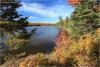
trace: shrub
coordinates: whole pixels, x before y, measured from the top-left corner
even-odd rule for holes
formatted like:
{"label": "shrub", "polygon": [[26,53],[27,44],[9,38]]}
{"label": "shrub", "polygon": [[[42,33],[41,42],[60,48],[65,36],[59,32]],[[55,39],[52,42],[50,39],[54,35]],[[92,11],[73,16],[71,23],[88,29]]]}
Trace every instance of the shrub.
{"label": "shrub", "polygon": [[25,59],[20,63],[19,62],[19,67],[30,67],[37,66],[35,67],[40,66],[47,66],[48,64],[48,60],[45,56],[44,54],[40,53],[39,53],[36,55],[30,56]]}
{"label": "shrub", "polygon": [[4,57],[4,60],[7,61],[11,60],[12,59],[24,57],[26,54],[26,52],[24,50],[27,46],[29,42],[29,40],[21,39],[17,39],[16,37],[12,37],[8,39],[5,41],[5,43],[8,47],[8,51],[7,49],[6,54]]}
{"label": "shrub", "polygon": [[[99,66],[99,62],[98,64],[99,58],[99,51],[100,39],[98,34],[97,31],[94,35],[90,33],[82,35],[79,39],[80,40],[76,41],[73,39],[67,38],[66,41],[64,40],[66,37],[64,39],[64,37],[60,35],[58,38],[62,39],[55,42],[58,42],[56,43],[57,47],[55,49],[52,53],[48,54],[39,53],[35,55],[31,55],[25,58],[19,63],[18,62],[19,67],[39,67],[37,66],[42,67],[49,66],[60,67],[58,66],[67,67],[81,67],[83,66],[92,67],[90,66],[94,67]],[[68,39],[69,43],[67,41]],[[63,34],[65,33],[64,31]],[[57,46],[59,45],[60,47]],[[60,44],[59,42],[60,40]],[[63,43],[64,42],[66,43]]]}
{"label": "shrub", "polygon": [[11,38],[5,41],[5,44],[9,46],[10,50],[18,50],[19,48],[23,48],[22,47],[27,45],[29,41],[29,40],[22,39],[18,39],[15,37],[11,37]]}
{"label": "shrub", "polygon": [[71,67],[76,66],[76,60],[74,60],[74,57],[70,56],[66,56],[66,58],[64,54],[64,56],[60,56],[53,52],[54,53],[52,53],[48,55],[42,54],[40,53],[36,55],[31,56],[33,55],[29,56],[19,63],[19,67],[30,67],[37,66],[35,67],[40,66],[44,66],[42,67],[49,66],[64,66],[69,67],[70,66]]}
{"label": "shrub", "polygon": [[[81,65],[85,66],[83,65],[87,66],[85,65],[90,66],[88,65],[92,66],[90,65],[94,66],[98,64],[95,64],[99,61],[97,60],[98,58],[99,50],[100,40],[99,42],[100,38],[99,40],[99,35],[98,35],[100,31],[98,30],[100,29],[97,29],[95,34],[90,34],[92,33],[85,34],[78,38],[80,39],[77,41],[76,41],[73,39],[68,39],[69,42],[71,42],[67,44],[67,41],[66,39],[64,42],[63,38],[64,40],[64,37],[60,35],[58,39],[60,38],[62,40],[57,40],[59,41],[55,44],[60,45],[60,47],[55,49],[57,50],[55,52],[59,58],[60,60],[60,56],[63,61],[61,61],[63,64],[66,63],[64,59],[67,57],[74,56],[75,56],[74,60],[77,60],[76,63],[78,66],[83,66]],[[64,46],[63,47],[63,43],[66,43]]]}

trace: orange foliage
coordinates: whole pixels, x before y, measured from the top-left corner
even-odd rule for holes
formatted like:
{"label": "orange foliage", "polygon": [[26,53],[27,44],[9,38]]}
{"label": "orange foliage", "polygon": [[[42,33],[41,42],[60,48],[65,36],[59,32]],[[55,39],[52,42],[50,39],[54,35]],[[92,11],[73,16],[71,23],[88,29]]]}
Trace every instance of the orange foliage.
{"label": "orange foliage", "polygon": [[68,32],[66,30],[62,29],[60,29],[60,31],[58,35],[55,40],[56,46],[56,51],[59,52],[61,47],[65,47],[64,46],[68,47],[68,45],[70,41],[69,42]]}
{"label": "orange foliage", "polygon": [[79,0],[68,0],[68,4],[73,5],[78,5],[79,4]]}
{"label": "orange foliage", "polygon": [[[56,42],[57,47],[59,47],[66,44],[67,43],[65,43],[68,38],[65,34],[66,32],[66,30],[62,30],[64,29],[60,30],[60,31],[57,37],[56,38],[55,42]],[[61,44],[62,44],[62,45],[61,46]]]}
{"label": "orange foliage", "polygon": [[58,61],[62,64],[65,64],[65,58],[61,57],[63,58],[60,58],[60,61]]}

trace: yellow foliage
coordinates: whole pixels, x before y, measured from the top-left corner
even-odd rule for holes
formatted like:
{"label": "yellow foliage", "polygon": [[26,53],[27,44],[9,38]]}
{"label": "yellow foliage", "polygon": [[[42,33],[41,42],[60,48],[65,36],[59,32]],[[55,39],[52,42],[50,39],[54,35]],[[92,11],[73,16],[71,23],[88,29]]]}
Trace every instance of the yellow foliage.
{"label": "yellow foliage", "polygon": [[[93,61],[97,59],[96,58],[94,58],[98,56],[94,55],[96,51],[96,54],[98,50],[96,49],[98,49],[97,45],[100,44],[98,40],[97,41],[97,37],[98,33],[96,31],[96,35],[94,34],[90,34],[90,33],[82,35],[79,39],[80,40],[76,41],[73,39],[67,38],[66,40],[66,36],[64,39],[64,36],[60,36],[60,42],[58,42],[59,40],[58,38],[58,41],[55,41],[59,43],[56,43],[57,45],[56,51],[55,49],[52,53],[48,54],[44,54],[40,53],[32,56],[30,56],[26,58],[21,62],[19,63],[19,67],[38,67],[42,65],[43,66],[62,66],[69,67],[73,66],[76,67],[80,67],[84,66],[91,67],[91,66],[95,67],[96,60],[95,62]],[[90,56],[92,56],[93,60],[91,60]],[[67,42],[68,40],[69,42],[69,43]],[[64,42],[66,43],[61,43]],[[63,33],[64,35],[64,32]]]}
{"label": "yellow foliage", "polygon": [[33,62],[34,58],[32,55],[30,60],[30,57],[28,57],[24,59],[23,60],[23,61],[19,63],[19,67],[34,67],[34,66]]}
{"label": "yellow foliage", "polygon": [[99,35],[100,37],[100,29],[99,27],[96,31],[96,35]]}
{"label": "yellow foliage", "polygon": [[18,48],[22,48],[20,47],[27,45],[29,42],[29,40],[23,39],[18,39],[14,37],[11,38],[5,41],[5,44],[9,46],[11,51],[12,50],[14,50],[12,49],[17,50]]}

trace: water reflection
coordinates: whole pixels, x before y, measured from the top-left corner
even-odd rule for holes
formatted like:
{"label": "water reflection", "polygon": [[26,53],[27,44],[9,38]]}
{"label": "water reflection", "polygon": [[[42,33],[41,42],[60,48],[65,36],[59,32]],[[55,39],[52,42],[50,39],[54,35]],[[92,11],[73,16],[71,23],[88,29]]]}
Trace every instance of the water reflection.
{"label": "water reflection", "polygon": [[31,39],[42,39],[40,40],[47,39],[52,40],[58,35],[59,31],[59,29],[55,27],[51,26],[39,26],[37,27],[29,27],[25,28],[29,31],[27,32],[31,32],[32,29],[36,28],[37,29],[34,35],[32,35]]}
{"label": "water reflection", "polygon": [[[20,49],[19,52],[21,50],[25,52],[30,53],[45,52],[49,52],[53,50],[55,46],[54,40],[57,35],[58,35],[59,31],[59,29],[55,27],[51,26],[42,26],[34,27],[36,26],[32,26],[30,27],[26,27],[21,30],[18,30],[14,32],[14,34],[19,36],[16,38],[18,38],[22,39],[20,38],[27,38],[25,39],[29,38],[30,40],[30,41],[27,47],[24,48],[26,49]],[[10,37],[10,35],[1,35],[0,38],[0,44],[2,41],[2,43],[8,38],[6,37]]]}
{"label": "water reflection", "polygon": [[37,29],[35,33],[35,34],[32,35],[30,39],[30,43],[31,45],[30,49],[31,49],[35,52],[49,52],[53,50],[55,46],[54,40],[58,34],[59,33],[59,29],[55,27],[51,26],[41,26],[37,27],[29,27],[25,28],[28,30],[29,33],[32,29],[36,28]]}

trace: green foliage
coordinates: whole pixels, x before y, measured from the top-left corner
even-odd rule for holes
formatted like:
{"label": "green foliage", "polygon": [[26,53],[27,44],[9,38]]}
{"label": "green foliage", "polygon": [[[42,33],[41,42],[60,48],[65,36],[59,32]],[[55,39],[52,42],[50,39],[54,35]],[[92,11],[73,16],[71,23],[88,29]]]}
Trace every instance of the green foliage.
{"label": "green foliage", "polygon": [[18,24],[10,21],[0,21],[0,31],[3,31],[5,34],[5,32],[9,32],[10,33],[19,29],[20,28],[21,28]]}
{"label": "green foliage", "polygon": [[16,8],[20,7],[21,6],[20,2],[19,2],[16,0],[0,0],[1,4],[0,2],[1,9],[0,10],[1,11],[0,18],[1,16],[0,20],[3,20],[14,21],[14,19],[20,17],[20,14],[19,16],[16,10]]}
{"label": "green foliage", "polygon": [[59,23],[62,27],[64,23],[64,22],[63,18],[59,16],[59,18],[58,25]]}
{"label": "green foliage", "polygon": [[31,35],[31,34],[28,33],[26,29],[24,29],[19,33],[20,34],[16,36],[17,38],[22,39],[29,39]]}
{"label": "green foliage", "polygon": [[[21,21],[22,19],[26,19],[24,18],[20,19],[21,15],[18,14],[16,10],[17,8],[21,6],[21,5],[20,1],[16,0],[0,0],[0,7],[1,5],[0,12],[1,10],[0,16],[0,20],[4,21],[2,20],[12,21]],[[16,20],[16,19],[17,19],[18,20]]]}
{"label": "green foliage", "polygon": [[97,36],[96,41],[93,46],[90,47],[90,50],[89,55],[90,61],[96,62],[94,63],[96,64],[94,65],[99,66],[100,63],[99,62],[100,58],[99,57],[100,49],[99,51],[100,41],[100,37],[98,37]]}
{"label": "green foliage", "polygon": [[16,38],[21,39],[29,39],[34,33],[35,35],[35,33],[37,29],[33,29],[30,33],[24,28],[22,30],[21,29],[19,33],[16,37]]}
{"label": "green foliage", "polygon": [[23,27],[27,25],[27,17],[23,18],[22,16],[17,13],[16,9],[21,6],[21,3],[17,0],[0,0],[0,27],[1,27],[7,30],[7,31],[11,31],[22,28]]}
{"label": "green foliage", "polygon": [[87,0],[85,1],[80,1],[80,5],[76,7],[74,12],[73,13],[71,18],[72,18],[73,23],[71,27],[72,27],[72,34],[77,37],[79,35],[81,35],[89,32],[93,33],[99,26],[100,28],[100,22],[99,24],[100,20],[99,21],[100,18],[98,14],[95,10],[94,11],[93,5],[94,7],[93,2],[92,0]]}
{"label": "green foliage", "polygon": [[28,40],[22,39],[17,39],[16,37],[12,37],[4,42],[6,43],[4,44],[8,45],[10,50],[17,50],[23,47],[26,47],[24,46],[28,44]]}
{"label": "green foliage", "polygon": [[15,56],[13,55],[9,55],[9,54],[5,56],[4,57],[4,61],[8,61],[12,59],[15,59]]}
{"label": "green foliage", "polygon": [[70,22],[70,18],[68,17],[67,16],[64,20],[62,17],[59,17],[59,19],[57,23],[55,24],[59,27],[64,28],[68,28],[69,27],[68,23]]}
{"label": "green foliage", "polygon": [[[11,37],[11,38],[5,41],[5,45],[7,46],[6,50],[7,49],[5,52],[5,55],[2,56],[2,62],[8,61],[12,59],[19,58],[26,56],[26,54],[24,50],[27,46],[29,44],[29,40],[22,39],[18,39],[15,37]],[[3,53],[4,53],[4,52],[3,51]]]}

